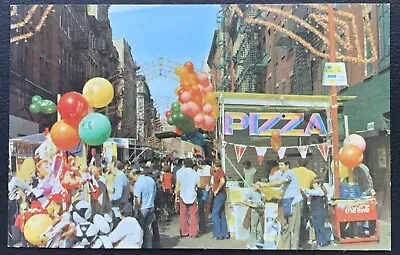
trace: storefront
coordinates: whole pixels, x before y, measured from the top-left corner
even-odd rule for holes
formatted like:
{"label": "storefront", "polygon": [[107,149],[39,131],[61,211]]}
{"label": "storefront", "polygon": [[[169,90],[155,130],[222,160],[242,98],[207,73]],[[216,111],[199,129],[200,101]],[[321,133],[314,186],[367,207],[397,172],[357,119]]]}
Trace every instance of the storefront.
{"label": "storefront", "polygon": [[[352,86],[341,91],[339,95],[354,95],[358,97],[354,100],[344,102],[343,107],[343,115],[347,115],[349,133],[356,133],[362,136],[365,140],[367,144],[363,163],[369,167],[371,176],[372,176],[376,195],[379,219],[387,222],[391,222],[390,177],[391,173],[390,156],[390,71],[388,70],[372,77],[359,84]],[[344,129],[341,136],[344,140]]]}

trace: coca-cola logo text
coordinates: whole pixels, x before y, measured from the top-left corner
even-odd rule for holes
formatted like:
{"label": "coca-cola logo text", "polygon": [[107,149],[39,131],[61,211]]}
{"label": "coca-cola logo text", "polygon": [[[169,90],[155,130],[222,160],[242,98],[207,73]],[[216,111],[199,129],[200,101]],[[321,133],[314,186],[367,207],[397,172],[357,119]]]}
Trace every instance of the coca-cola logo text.
{"label": "coca-cola logo text", "polygon": [[354,206],[347,206],[344,211],[345,211],[346,214],[352,214],[369,213],[370,211],[370,205],[368,204],[360,204],[362,205]]}

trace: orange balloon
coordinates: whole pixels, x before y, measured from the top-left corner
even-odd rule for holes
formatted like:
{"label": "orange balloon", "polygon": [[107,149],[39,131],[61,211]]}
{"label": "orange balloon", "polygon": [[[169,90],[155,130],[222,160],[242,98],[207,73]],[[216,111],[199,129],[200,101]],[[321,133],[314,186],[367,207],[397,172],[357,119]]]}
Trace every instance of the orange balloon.
{"label": "orange balloon", "polygon": [[191,83],[188,81],[183,81],[182,83],[181,81],[181,86],[182,90],[190,91],[192,88]]}
{"label": "orange balloon", "polygon": [[277,140],[280,139],[280,132],[276,130],[273,131],[271,136],[273,140]]}
{"label": "orange balloon", "polygon": [[202,110],[203,106],[203,98],[199,95],[192,97],[192,101],[196,103]]}
{"label": "orange balloon", "polygon": [[179,91],[180,87],[176,87],[178,88],[175,88],[175,94],[178,95],[179,95]]}
{"label": "orange balloon", "polygon": [[189,78],[190,80],[193,84],[198,85],[199,83],[199,78],[198,76],[195,72],[191,74],[190,73]]}
{"label": "orange balloon", "polygon": [[339,154],[339,159],[342,163],[344,165],[350,168],[354,168],[358,166],[361,162],[363,159],[362,154],[362,150],[358,147],[354,145],[347,145],[349,146],[344,146]]}
{"label": "orange balloon", "polygon": [[184,68],[190,73],[193,73],[194,71],[194,66],[192,62],[189,61],[184,64]]}
{"label": "orange balloon", "polygon": [[281,143],[280,141],[276,141],[272,139],[271,140],[271,145],[272,149],[276,152],[278,152],[281,147]]}
{"label": "orange balloon", "polygon": [[69,150],[74,149],[79,145],[80,141],[80,137],[77,129],[69,125],[62,120],[60,120],[53,125],[50,132],[51,137],[53,142],[59,149],[64,150]]}

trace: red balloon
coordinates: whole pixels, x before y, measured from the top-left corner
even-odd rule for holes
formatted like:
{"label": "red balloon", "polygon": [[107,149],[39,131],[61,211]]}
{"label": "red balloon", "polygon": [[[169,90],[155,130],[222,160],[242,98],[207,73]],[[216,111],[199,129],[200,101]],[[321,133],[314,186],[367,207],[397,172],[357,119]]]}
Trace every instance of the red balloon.
{"label": "red balloon", "polygon": [[186,115],[189,115],[190,109],[190,107],[188,103],[185,103],[181,105],[181,112]]}
{"label": "red balloon", "polygon": [[200,109],[198,105],[192,101],[191,100],[188,104],[190,108],[189,115],[190,117],[194,118],[200,111]]}
{"label": "red balloon", "polygon": [[172,116],[172,112],[173,111],[169,110],[165,113],[166,118],[170,118]]}
{"label": "red balloon", "polygon": [[213,131],[215,126],[215,119],[212,117],[208,115],[204,115],[204,125],[203,125],[206,130],[209,131]]}
{"label": "red balloon", "polygon": [[74,149],[79,145],[80,141],[80,137],[77,129],[70,125],[69,125],[62,120],[60,120],[53,125],[50,131],[50,134],[53,142],[59,149],[64,150],[69,150]]}
{"label": "red balloon", "polygon": [[202,126],[205,119],[204,116],[205,118],[204,114],[200,113],[198,113],[194,118],[194,122],[197,127],[201,127]]}
{"label": "red balloon", "polygon": [[177,128],[175,132],[177,135],[181,136],[183,133],[183,131]]}
{"label": "red balloon", "polygon": [[179,97],[184,91],[184,89],[183,88],[179,88],[178,91],[177,95],[178,94]]}
{"label": "red balloon", "polygon": [[75,126],[77,126],[82,119],[88,114],[90,110],[89,105],[85,98],[79,93],[75,92],[70,92],[63,95],[60,100],[57,107],[60,114],[63,120],[69,124]]}
{"label": "red balloon", "polygon": [[201,74],[198,76],[200,85],[202,85],[203,88],[203,86],[206,87],[209,85],[209,81],[207,75],[202,73],[203,74]]}
{"label": "red balloon", "polygon": [[182,103],[186,103],[190,101],[191,97],[191,96],[190,92],[186,92],[186,91],[182,93],[179,97],[179,101]]}
{"label": "red balloon", "polygon": [[354,168],[358,166],[361,162],[363,158],[361,157],[362,155],[362,150],[358,147],[354,145],[347,145],[349,146],[344,146],[339,154],[339,159],[342,163],[344,165],[350,168]]}

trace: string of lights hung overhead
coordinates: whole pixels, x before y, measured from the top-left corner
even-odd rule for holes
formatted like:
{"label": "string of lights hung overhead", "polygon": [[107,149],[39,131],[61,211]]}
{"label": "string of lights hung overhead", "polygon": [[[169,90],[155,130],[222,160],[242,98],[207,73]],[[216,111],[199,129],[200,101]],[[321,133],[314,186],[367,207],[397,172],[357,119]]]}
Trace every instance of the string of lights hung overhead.
{"label": "string of lights hung overhead", "polygon": [[[34,27],[33,31],[34,32],[30,31],[21,35],[15,36],[10,39],[11,44],[12,43],[17,42],[21,40],[26,40],[33,36],[35,33],[40,32],[50,12],[52,11],[53,5],[47,5],[47,6],[44,11],[39,20],[38,24]],[[39,5],[35,5],[30,8],[30,9],[25,17],[23,17],[22,21],[16,23],[12,23],[10,26],[11,30],[17,29],[23,27],[28,23],[32,21],[31,20],[36,10],[38,9]],[[10,15],[13,16],[19,15],[17,13],[17,6],[12,4],[11,8]]]}
{"label": "string of lights hung overhead", "polygon": [[[366,20],[366,38],[370,41],[371,49],[371,58],[364,58],[358,34],[358,28],[354,15],[345,11],[337,10],[335,12],[336,16],[335,20],[337,24],[343,28],[345,36],[345,41],[342,40],[339,35],[335,32],[335,36],[338,42],[346,51],[351,51],[355,47],[357,51],[356,56],[352,56],[350,52],[345,55],[340,52],[337,52],[337,59],[341,61],[366,64],[375,62],[378,58],[376,44],[372,32],[370,19]],[[301,44],[309,51],[315,55],[328,60],[330,55],[320,51],[314,47],[304,39],[295,33],[273,22],[254,18],[246,17],[241,9],[235,4],[232,5],[235,14],[242,18],[247,24],[261,25],[275,29],[277,31],[282,33]],[[315,27],[306,21],[300,18],[295,16],[291,13],[278,8],[274,8],[263,5],[254,4],[249,6],[251,8],[255,8],[261,11],[267,11],[287,18],[297,23],[316,35],[329,47],[328,38]],[[317,23],[317,27],[320,26],[326,30],[327,30],[327,14],[310,14],[310,18],[314,19]],[[303,4],[320,11],[327,12],[327,6],[320,4]],[[349,25],[339,17],[345,17],[350,19],[352,30],[350,30]],[[366,4],[362,4],[363,12],[366,12]],[[354,47],[352,41],[350,37],[354,37]]]}

